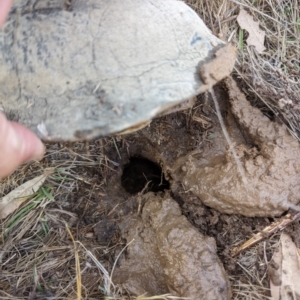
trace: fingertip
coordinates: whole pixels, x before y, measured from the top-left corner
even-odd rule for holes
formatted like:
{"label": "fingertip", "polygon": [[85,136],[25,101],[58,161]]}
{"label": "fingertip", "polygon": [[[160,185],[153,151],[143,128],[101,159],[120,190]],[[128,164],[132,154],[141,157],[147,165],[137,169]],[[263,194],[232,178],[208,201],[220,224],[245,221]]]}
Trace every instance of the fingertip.
{"label": "fingertip", "polygon": [[10,122],[13,129],[17,136],[17,137],[21,144],[20,147],[20,155],[22,162],[25,162],[31,160],[41,160],[43,157],[45,153],[45,147],[41,140],[32,132],[25,127],[15,122]]}
{"label": "fingertip", "polygon": [[0,179],[12,173],[20,165],[25,162],[33,160],[40,160],[43,156],[45,152],[45,147],[39,138],[27,128],[17,123],[13,122],[7,120],[4,114],[0,110]]}
{"label": "fingertip", "polygon": [[4,23],[6,18],[9,12],[10,8],[12,4],[12,0],[0,0],[0,28]]}

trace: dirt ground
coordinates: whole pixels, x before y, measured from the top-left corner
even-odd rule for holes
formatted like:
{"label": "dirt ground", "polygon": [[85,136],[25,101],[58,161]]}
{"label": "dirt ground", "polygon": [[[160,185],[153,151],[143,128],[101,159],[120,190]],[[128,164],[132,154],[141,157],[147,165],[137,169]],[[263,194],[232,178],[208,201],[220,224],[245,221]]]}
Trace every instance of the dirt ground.
{"label": "dirt ground", "polygon": [[[231,255],[233,250],[268,226],[294,212],[290,208],[299,203],[300,142],[291,133],[300,132],[298,118],[288,118],[287,109],[293,114],[296,110],[285,107],[283,112],[277,114],[277,91],[289,85],[291,79],[283,77],[264,85],[257,85],[255,92],[250,78],[259,67],[253,65],[252,57],[241,57],[240,51],[234,76],[239,88],[229,79],[218,84],[213,90],[231,143],[225,139],[212,94],[200,94],[192,108],[155,119],[143,129],[131,134],[98,139],[88,142],[47,144],[47,154],[41,162],[33,162],[23,166],[0,184],[1,197],[32,178],[47,173],[47,179],[40,190],[9,217],[1,221],[0,254],[0,299],[79,299],[78,290],[82,292],[81,299],[185,299],[270,299],[268,267],[273,254],[278,247],[280,232],[273,233],[236,256]],[[237,7],[227,1],[215,8],[212,1],[187,1],[201,16],[216,35],[227,38],[225,27],[236,18]],[[293,239],[296,246],[300,247],[300,224],[298,220],[284,229]],[[269,97],[271,102],[263,103],[259,97]],[[270,78],[275,71],[271,68],[265,78]],[[254,70],[241,75],[241,68],[248,69]],[[224,24],[219,33],[217,24]],[[271,35],[266,44],[272,45]],[[229,13],[222,16],[222,9]],[[265,3],[262,8],[269,9]],[[222,20],[216,21],[220,15]]]}
{"label": "dirt ground", "polygon": [[[212,158],[216,167],[220,164],[220,155],[229,151],[219,123],[211,96],[207,93],[199,96],[193,108],[189,110],[175,113],[153,120],[151,124],[138,132],[123,136],[95,140],[88,143],[62,144],[48,144],[46,157],[42,162],[25,166],[1,185],[3,195],[23,182],[47,170],[55,170],[44,185],[48,192],[48,200],[13,225],[7,221],[2,223],[3,243],[1,247],[2,274],[0,282],[3,299],[72,299],[76,298],[75,279],[76,275],[73,245],[64,224],[70,228],[75,240],[79,241],[78,249],[82,275],[83,299],[90,299],[122,299],[127,297],[166,295],[206,299],[263,299],[269,298],[267,267],[278,239],[276,234],[236,257],[232,257],[231,252],[234,247],[239,245],[277,219],[271,211],[272,207],[279,218],[288,210],[269,201],[263,217],[244,217],[239,214],[226,214],[208,206],[204,205],[202,199],[192,187],[186,188],[189,178],[187,170],[192,168],[181,162]],[[251,149],[255,143],[231,109],[230,94],[223,81],[215,89],[221,112],[233,142],[237,144],[244,143]],[[299,246],[299,222],[287,229]],[[256,110],[265,122],[265,128],[280,126]],[[247,214],[247,203],[233,204],[236,209]],[[95,265],[94,259],[98,260],[111,277]],[[239,171],[230,169],[228,176]],[[203,186],[211,184],[204,181]],[[107,281],[112,278],[111,286]],[[246,177],[251,179],[251,172]]]}

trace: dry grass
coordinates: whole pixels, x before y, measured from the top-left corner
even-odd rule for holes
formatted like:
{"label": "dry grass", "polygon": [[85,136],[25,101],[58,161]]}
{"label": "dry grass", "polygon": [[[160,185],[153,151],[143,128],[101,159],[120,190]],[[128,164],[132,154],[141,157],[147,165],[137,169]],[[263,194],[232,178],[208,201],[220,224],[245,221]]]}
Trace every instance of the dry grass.
{"label": "dry grass", "polygon": [[[213,1],[204,0],[185,0],[192,8],[196,10],[213,33],[225,41],[233,43],[238,48],[238,55],[234,75],[242,81],[243,91],[248,97],[252,104],[260,108],[265,114],[285,123],[292,134],[300,140],[300,5],[299,0],[220,0]],[[244,271],[245,278],[241,281],[240,277],[232,277],[233,299],[255,299],[259,300],[270,299],[268,289],[263,282],[267,277],[260,278],[256,265],[251,265],[251,261],[255,262],[259,258],[257,246],[240,255],[237,263]],[[246,44],[247,32],[240,29],[236,19],[241,7],[253,16],[255,21],[259,21],[260,28],[266,32],[265,45],[266,49],[263,54],[258,54],[254,48]],[[274,250],[269,242],[266,252],[270,253]],[[267,259],[260,264],[267,268]]]}
{"label": "dry grass", "polygon": [[[18,210],[6,219],[2,221],[0,229],[1,238],[0,255],[0,299],[55,299],[71,299],[75,299],[78,295],[78,285],[82,294],[82,299],[102,299],[104,295],[100,287],[104,285],[104,275],[88,256],[85,249],[77,244],[76,240],[79,238],[87,242],[87,246],[100,261],[106,250],[84,236],[92,230],[88,225],[84,228],[76,228],[78,221],[78,214],[74,213],[77,207],[69,207],[75,204],[88,206],[88,199],[92,197],[95,190],[100,191],[106,175],[114,165],[102,154],[101,147],[111,146],[111,140],[102,140],[88,145],[84,143],[78,143],[65,147],[61,145],[49,145],[47,155],[42,162],[23,166],[13,174],[1,183],[1,194],[4,195],[27,180],[43,173],[50,168],[55,170],[40,190]],[[78,192],[85,194],[85,201],[71,201]],[[78,275],[82,280],[78,284]],[[97,213],[104,213],[98,209]]]}
{"label": "dry grass", "polygon": [[[189,5],[195,9],[214,33],[225,41],[230,41],[239,49],[237,61],[235,69],[235,75],[243,81],[245,87],[244,91],[253,102],[268,114],[273,114],[287,124],[292,133],[300,139],[300,9],[299,0],[258,0],[254,1],[248,0],[218,0],[214,1],[202,0],[185,0]],[[265,42],[266,49],[263,54],[258,54],[252,46],[248,46],[245,41],[247,36],[247,32],[240,29],[236,20],[240,8],[246,9],[260,25],[261,29],[265,31],[266,35]]]}
{"label": "dry grass", "polygon": [[[76,143],[69,145],[52,144],[47,147],[48,151],[43,161],[21,166],[14,174],[1,182],[0,189],[1,197],[28,180],[42,174],[51,169],[52,173],[47,179],[42,188],[23,205],[11,215],[0,223],[0,299],[92,299],[107,299],[126,300],[130,299],[145,300],[167,300],[184,299],[167,294],[149,297],[141,294],[138,298],[124,295],[113,283],[111,277],[118,258],[126,246],[116,248],[109,246],[100,246],[93,233],[93,224],[84,226],[80,219],[84,218],[84,212],[89,210],[92,205],[94,218],[101,217],[109,213],[102,203],[95,208],[91,203],[95,193],[99,196],[106,194],[102,186],[117,164],[106,157],[103,153],[105,149],[116,149],[117,143],[112,139],[94,140],[90,143]],[[111,252],[111,257],[117,257],[113,264],[106,256]]]}
{"label": "dry grass", "polygon": [[[23,166],[11,176],[0,183],[0,198],[26,181],[51,169],[55,171],[47,180],[42,189],[6,220],[1,220],[0,231],[0,299],[76,299],[81,295],[81,299],[133,299],[123,295],[111,281],[112,263],[106,257],[110,251],[120,252],[124,245],[114,249],[99,245],[96,240],[89,237],[93,234],[93,225],[78,226],[81,215],[75,212],[94,209],[93,218],[107,214],[107,208],[103,206],[94,208],[94,199],[96,194],[100,197],[106,193],[102,186],[117,164],[105,157],[103,149],[114,148],[118,154],[117,142],[113,139],[105,139],[86,143],[77,143],[67,146],[57,144],[49,145],[47,155],[42,162]],[[235,44],[239,50],[235,73],[244,83],[244,92],[267,114],[271,111],[285,122],[296,136],[300,137],[300,19],[298,0],[259,0],[255,1],[241,0],[186,0],[199,14],[216,35]],[[268,299],[264,280],[257,271],[257,262],[259,249],[257,245],[239,256],[238,264],[244,271],[244,277],[232,277],[233,299]],[[260,55],[245,43],[246,32],[241,32],[236,21],[240,6],[246,8],[260,23],[262,29],[266,32],[265,53]],[[136,300],[167,299],[180,299],[167,295],[148,297],[141,294]],[[269,242],[265,249],[266,254],[272,252],[276,241],[274,236],[274,242]],[[265,267],[269,263],[265,260],[258,263]],[[208,120],[196,120],[206,124]]]}
{"label": "dry grass", "polygon": [[[232,286],[233,295],[232,299],[237,300],[246,300],[250,299],[257,300],[271,300],[270,292],[268,287],[266,285],[266,281],[268,281],[267,272],[269,262],[272,257],[273,253],[278,249],[280,238],[280,232],[271,236],[268,240],[261,243],[253,247],[248,249],[238,256],[236,263],[243,271],[243,275],[230,277],[230,279]],[[259,270],[264,270],[263,275]]]}

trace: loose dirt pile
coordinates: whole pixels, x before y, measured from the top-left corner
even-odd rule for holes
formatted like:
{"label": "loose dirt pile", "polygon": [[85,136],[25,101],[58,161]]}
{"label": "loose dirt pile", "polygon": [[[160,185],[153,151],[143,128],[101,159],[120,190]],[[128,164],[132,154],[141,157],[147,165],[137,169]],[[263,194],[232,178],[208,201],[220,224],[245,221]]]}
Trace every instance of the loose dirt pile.
{"label": "loose dirt pile", "polygon": [[[199,211],[202,202],[222,213],[236,213],[248,216],[275,216],[289,209],[289,203],[297,203],[297,194],[299,190],[299,144],[288,132],[284,126],[272,122],[257,109],[251,106],[232,79],[229,79],[215,89],[227,129],[234,144],[243,171],[242,175],[231,154],[214,111],[213,103],[207,100],[197,102],[187,121],[181,118],[185,115],[179,113],[155,120],[150,126],[134,134],[125,136],[126,144],[125,163],[131,157],[142,157],[161,165],[165,175],[157,173],[159,183],[165,182],[164,175],[170,183],[171,194],[188,214],[195,213],[195,204]],[[123,187],[130,190],[130,185],[137,186],[139,176],[144,176],[144,181],[139,190],[149,196],[133,196],[127,204],[134,208],[129,215],[122,216],[118,224],[122,238],[128,242],[133,241],[127,248],[128,255],[120,261],[121,267],[116,269],[116,281],[132,294],[137,295],[146,292],[151,295],[170,292],[175,295],[196,299],[204,285],[201,280],[206,280],[202,273],[206,274],[210,270],[208,277],[216,278],[213,285],[221,286],[213,297],[207,290],[201,295],[201,299],[222,299],[227,294],[228,288],[224,286],[225,278],[220,276],[220,266],[215,262],[216,269],[202,263],[206,256],[201,248],[195,249],[193,239],[188,238],[189,234],[184,232],[185,242],[183,248],[179,226],[187,223],[178,210],[175,221],[169,193],[154,196],[145,192],[155,186],[153,168],[140,170],[136,166],[130,175],[132,180],[123,181]],[[209,139],[199,135],[201,126],[210,123]],[[168,232],[172,228],[176,233],[178,240],[170,242]],[[186,267],[190,270],[189,273],[195,286],[190,282],[186,273]],[[217,214],[214,220],[209,220],[212,224],[218,222]],[[209,261],[216,254],[211,249]],[[170,210],[163,209],[168,202]],[[171,244],[180,245],[179,250]],[[186,256],[182,254],[183,249],[187,251]],[[192,197],[194,203],[188,203]],[[195,263],[195,254],[199,263]],[[201,247],[208,244],[201,242]],[[196,265],[195,269],[187,266]],[[199,141],[195,140],[198,134]],[[116,209],[115,213],[120,218]],[[114,188],[118,189],[114,182]],[[164,220],[160,220],[162,214]],[[206,289],[210,290],[211,285]],[[199,215],[194,220],[199,219]]]}
{"label": "loose dirt pile", "polygon": [[[232,112],[236,121],[235,128],[228,127],[235,144],[234,148],[241,163],[241,170],[230,149],[221,151],[219,143],[223,140],[222,144],[226,143],[225,138],[220,137],[216,143],[203,151],[199,151],[197,158],[194,158],[195,153],[180,159],[177,178],[181,181],[185,189],[193,192],[207,205],[223,213],[234,214],[241,214],[247,216],[272,216],[279,215],[288,210],[290,206],[299,202],[300,182],[300,147],[298,141],[290,135],[285,125],[277,124],[271,121],[256,108],[251,106],[232,79],[227,79],[226,84]],[[240,142],[243,135],[244,141]]]}
{"label": "loose dirt pile", "polygon": [[167,192],[164,196],[148,193],[144,196],[140,196],[139,201],[145,204],[140,216],[136,214],[118,223],[124,238],[128,241],[132,241],[127,249],[128,255],[120,261],[121,267],[116,269],[113,281],[120,284],[131,294],[140,295],[146,292],[150,295],[157,295],[170,293],[175,296],[182,296],[196,299],[230,299],[230,285],[223,267],[216,253],[216,247],[214,239],[206,237],[197,231],[182,214],[179,206]]}

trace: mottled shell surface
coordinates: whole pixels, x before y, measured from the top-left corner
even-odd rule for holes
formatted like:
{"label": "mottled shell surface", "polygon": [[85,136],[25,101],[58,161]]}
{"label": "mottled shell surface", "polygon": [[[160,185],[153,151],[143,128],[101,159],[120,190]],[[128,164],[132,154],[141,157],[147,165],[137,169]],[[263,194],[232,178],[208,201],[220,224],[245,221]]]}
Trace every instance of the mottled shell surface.
{"label": "mottled shell surface", "polygon": [[131,128],[139,128],[164,111],[190,99],[208,88],[203,82],[199,73],[201,66],[212,59],[216,51],[224,46],[224,43],[213,35],[195,12],[181,1],[169,0],[97,0],[91,1],[73,0],[69,6],[63,1],[19,1],[15,2],[9,17],[0,34],[0,106],[8,116],[24,124],[45,140],[80,140],[127,131]]}

